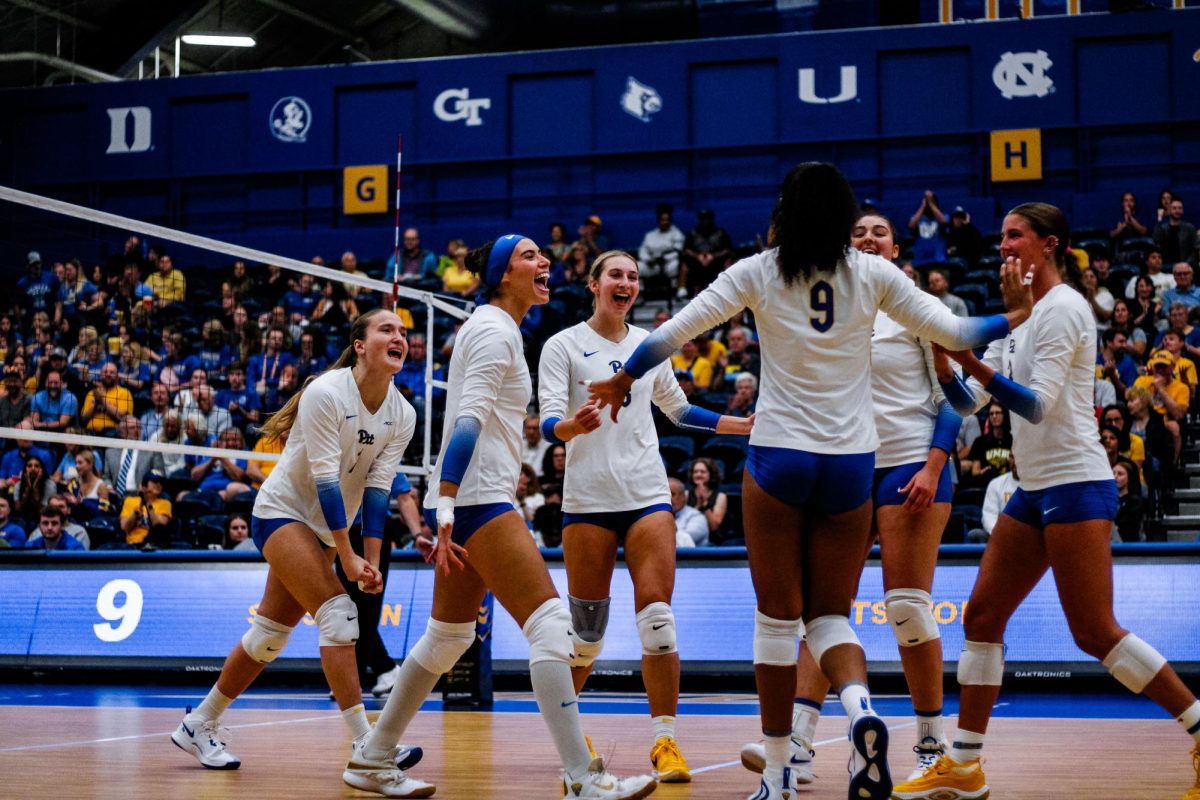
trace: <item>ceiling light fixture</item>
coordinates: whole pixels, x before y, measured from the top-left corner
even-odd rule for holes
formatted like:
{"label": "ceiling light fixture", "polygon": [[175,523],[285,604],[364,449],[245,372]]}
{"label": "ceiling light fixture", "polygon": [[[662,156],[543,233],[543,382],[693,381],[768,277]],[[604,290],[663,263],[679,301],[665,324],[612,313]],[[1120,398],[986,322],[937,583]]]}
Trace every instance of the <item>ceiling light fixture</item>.
{"label": "ceiling light fixture", "polygon": [[235,47],[251,48],[256,46],[256,42],[253,37],[246,35],[222,34],[198,34],[194,33],[182,35],[182,42],[189,45]]}

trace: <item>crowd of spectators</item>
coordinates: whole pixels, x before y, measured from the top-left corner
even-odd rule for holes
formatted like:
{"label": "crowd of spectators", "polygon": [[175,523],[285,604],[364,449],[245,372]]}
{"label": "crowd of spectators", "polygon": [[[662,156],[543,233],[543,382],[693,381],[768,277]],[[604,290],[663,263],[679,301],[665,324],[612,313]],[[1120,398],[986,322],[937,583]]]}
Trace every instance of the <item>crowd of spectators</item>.
{"label": "crowd of spectators", "polygon": [[[1,426],[103,437],[112,443],[102,448],[13,440],[0,458],[0,546],[75,549],[119,546],[251,548],[245,523],[256,491],[274,464],[252,454],[282,452],[283,442],[259,437],[260,423],[337,358],[352,320],[385,299],[351,284],[244,263],[179,268],[165,249],[130,236],[119,251],[102,263],[86,265],[77,259],[47,264],[33,251],[0,319]],[[1143,219],[1131,194],[1124,194],[1116,226],[1076,232],[1072,253],[1082,271],[1079,286],[1094,310],[1097,328],[1097,433],[1111,460],[1123,500],[1114,538],[1140,540],[1174,479],[1198,382],[1200,290],[1194,283],[1196,228],[1183,219],[1183,200],[1165,192],[1156,213]],[[997,235],[983,236],[962,206],[945,215],[934,192],[926,192],[909,223],[900,268],[958,315],[981,314],[999,307]],[[682,545],[740,543],[740,485],[746,439],[683,432],[656,416]],[[637,255],[644,286],[636,323],[656,327],[740,256],[762,247],[761,241],[738,247],[707,208],[687,234],[675,226],[673,207],[661,203],[642,241],[616,243]],[[1018,480],[1006,410],[995,403],[964,423],[954,455],[958,485],[950,541],[983,540]],[[691,402],[725,414],[747,416],[755,410],[760,369],[754,322],[747,313],[685,344],[671,359],[676,378]],[[544,340],[590,315],[587,267],[610,244],[600,215],[586,217],[572,239],[563,223],[551,224],[543,249],[552,264],[550,304],[534,309],[522,327],[533,374]],[[346,274],[398,279],[405,285],[471,299],[478,281],[465,267],[466,242],[452,238],[441,257],[422,247],[418,229],[409,228],[398,261],[360,263],[353,252],[343,253],[336,264]],[[518,497],[533,535],[546,547],[560,544],[565,450],[542,440],[535,407],[525,423],[526,451]],[[412,330],[409,359],[395,381],[422,420],[405,461],[419,464],[426,402],[426,356],[432,350],[434,379],[444,380],[460,321],[439,314],[427,342],[424,305],[403,303],[399,311]],[[189,444],[249,452],[245,458],[213,458],[122,446],[131,439],[168,445]],[[439,447],[444,389],[431,391],[433,452]]]}

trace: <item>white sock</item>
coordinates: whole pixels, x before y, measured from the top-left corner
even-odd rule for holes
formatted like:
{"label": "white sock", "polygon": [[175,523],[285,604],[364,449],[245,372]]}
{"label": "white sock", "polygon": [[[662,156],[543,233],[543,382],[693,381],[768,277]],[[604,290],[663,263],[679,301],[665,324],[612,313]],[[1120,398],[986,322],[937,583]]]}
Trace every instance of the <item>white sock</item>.
{"label": "white sock", "polygon": [[960,763],[968,763],[980,760],[985,734],[973,732],[958,728],[955,734],[950,755],[953,760]]}
{"label": "white sock", "polygon": [[663,715],[652,719],[655,741],[665,738],[675,738],[675,716]]}
{"label": "white sock", "polygon": [[578,698],[574,692],[570,667],[563,661],[541,661],[530,665],[530,679],[539,708],[557,749],[564,769],[571,778],[580,778],[585,774],[592,761],[584,737],[579,712]]}
{"label": "white sock", "polygon": [[437,683],[439,676],[421,666],[416,659],[411,657],[405,659],[400,667],[399,675],[363,751],[364,757],[371,760],[382,760],[399,741],[405,730]]}
{"label": "white sock", "polygon": [[930,738],[939,743],[945,739],[942,712],[939,710],[932,712],[915,711],[917,730],[917,740],[919,744]]}
{"label": "white sock", "polygon": [[875,714],[871,707],[869,691],[864,683],[856,682],[850,682],[843,686],[839,693],[839,698],[852,724],[863,713]]}
{"label": "white sock", "polygon": [[352,707],[342,710],[341,713],[349,728],[351,733],[351,738],[356,741],[370,733],[371,728],[365,712],[365,707],[362,702]]}
{"label": "white sock", "polygon": [[790,736],[768,736],[764,738],[765,759],[764,776],[769,772],[773,776],[781,775],[783,769],[789,758]]}
{"label": "white sock", "polygon": [[220,692],[215,684],[200,705],[193,710],[192,715],[207,721],[217,720],[232,703],[233,699],[227,697]]}
{"label": "white sock", "polygon": [[1186,731],[1200,744],[1200,700],[1197,700],[1176,719]]}
{"label": "white sock", "polygon": [[805,698],[797,698],[794,705],[793,724],[793,737],[807,749],[812,750],[812,742],[815,735],[815,729],[821,713],[821,704],[817,701],[812,701]]}

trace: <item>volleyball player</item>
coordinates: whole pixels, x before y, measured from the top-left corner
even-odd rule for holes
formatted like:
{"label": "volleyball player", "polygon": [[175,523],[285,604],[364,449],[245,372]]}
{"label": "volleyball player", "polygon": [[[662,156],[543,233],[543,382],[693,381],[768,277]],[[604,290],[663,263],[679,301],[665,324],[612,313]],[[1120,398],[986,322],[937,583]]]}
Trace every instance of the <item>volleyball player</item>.
{"label": "volleyball player", "polygon": [[644,340],[615,377],[590,385],[601,407],[610,406],[613,420],[632,385],[687,340],[749,307],[756,319],[762,356],[762,388],[743,481],[743,507],[748,559],[757,597],[754,639],[754,658],[765,745],[765,768],[757,800],[775,800],[795,788],[788,763],[797,638],[803,623],[812,655],[833,684],[850,719],[851,760],[850,797],[868,800],[888,798],[892,787],[886,756],[889,731],[872,709],[866,685],[865,655],[848,620],[872,526],[871,488],[878,439],[872,417],[869,369],[871,329],[880,308],[917,336],[967,347],[1001,336],[1028,316],[1030,298],[1009,269],[1002,272],[1006,296],[1017,306],[1006,317],[959,318],[884,259],[848,248],[858,210],[848,181],[832,164],[806,163],[793,168],[783,182],[771,225],[772,248],[734,264],[673,318]]}
{"label": "volleyball player", "polygon": [[637,627],[642,647],[642,672],[655,734],[650,756],[654,777],[661,782],[688,782],[692,778],[675,738],[680,668],[674,616],[670,606],[675,574],[675,522],[650,406],[652,401],[679,427],[725,434],[749,434],[754,419],[725,416],[689,404],[668,363],[658,365],[648,380],[633,386],[621,428],[604,424],[582,381],[610,377],[649,333],[625,322],[639,291],[639,264],[624,251],[609,251],[598,256],[589,271],[588,287],[596,298],[592,317],[549,338],[542,351],[539,369],[539,403],[543,436],[552,443],[566,442],[567,464],[563,494],[563,545],[576,656],[572,673],[576,694],[582,688],[601,649],[609,615],[609,592],[618,546],[623,546],[633,588]]}
{"label": "volleyball player", "polygon": [[[436,563],[432,613],[425,632],[402,663],[400,674],[374,730],[360,753],[369,764],[389,754],[441,675],[449,671],[474,640],[477,611],[489,588],[522,629],[530,644],[530,679],[539,707],[560,755],[566,797],[630,800],[651,794],[657,783],[649,776],[621,779],[607,773],[603,760],[591,756],[583,733],[570,668],[573,657],[571,617],[558,596],[542,558],[515,502],[523,445],[523,425],[532,390],[519,324],[532,306],[549,301],[549,263],[531,239],[511,233],[470,253],[467,265],[482,279],[483,301],[458,332],[450,368],[442,451],[424,503],[426,519],[439,538],[427,557]],[[386,786],[371,787],[369,772],[357,771],[353,761],[344,776],[351,785],[390,796]]]}
{"label": "volleyball player", "polygon": [[[211,769],[237,769],[241,761],[226,749],[218,724],[222,713],[282,651],[293,629],[307,611],[318,627],[322,668],[358,748],[370,729],[362,701],[353,646],[359,635],[358,612],[330,566],[336,554],[347,576],[369,591],[380,591],[379,561],[390,486],[415,427],[416,412],[392,385],[393,375],[401,369],[407,350],[405,327],[393,312],[377,309],[358,317],[350,332],[350,344],[331,368],[312,380],[263,427],[263,436],[274,437],[290,432],[281,460],[260,488],[252,514],[251,535],[269,564],[265,591],[249,630],[228,656],[217,683],[194,712],[190,708],[171,740]],[[419,751],[398,748],[376,760],[388,769],[375,777],[401,797],[426,797],[434,792],[433,785],[407,778],[397,764],[410,765],[420,757]],[[365,558],[354,554],[346,528],[362,504]]]}
{"label": "volleyball player", "polygon": [[1004,663],[1003,635],[1009,618],[1046,572],[1052,569],[1063,609],[1077,646],[1102,662],[1119,682],[1163,706],[1198,743],[1192,753],[1198,771],[1196,784],[1184,798],[1200,799],[1200,704],[1156,649],[1120,626],[1113,615],[1111,532],[1119,498],[1108,462],[1097,437],[1093,401],[1096,342],[1095,318],[1078,288],[1078,270],[1066,255],[1070,229],[1060,209],[1044,203],[1023,203],[1004,218],[1000,253],[1011,266],[1030,270],[1035,305],[1028,325],[990,346],[982,361],[969,352],[950,353],[972,378],[966,386],[954,378],[945,359],[939,356],[939,374],[949,399],[966,414],[993,397],[1012,411],[1013,454],[1021,470],[1021,486],[1013,495],[993,528],[964,617],[965,644],[956,670],[961,688],[959,723],[950,751],[917,777],[894,788],[899,800],[981,798],[989,794],[980,759],[987,725],[1002,682]]}
{"label": "volleyball player", "polygon": [[[876,453],[873,491],[875,532],[880,543],[887,616],[897,641],[917,720],[917,773],[934,762],[946,749],[942,715],[943,660],[939,629],[932,614],[930,594],[941,536],[949,517],[953,491],[949,460],[962,419],[943,396],[933,367],[933,357],[929,342],[913,335],[881,311],[875,320],[871,343],[871,390],[880,445]],[[798,669],[789,762],[796,783],[811,783],[812,739],[829,684],[803,644]],[[851,235],[851,245],[859,251],[892,260],[899,254],[891,221],[872,212],[859,218]],[[747,768],[761,773],[765,759],[762,744],[749,744],[742,748],[742,762]]]}

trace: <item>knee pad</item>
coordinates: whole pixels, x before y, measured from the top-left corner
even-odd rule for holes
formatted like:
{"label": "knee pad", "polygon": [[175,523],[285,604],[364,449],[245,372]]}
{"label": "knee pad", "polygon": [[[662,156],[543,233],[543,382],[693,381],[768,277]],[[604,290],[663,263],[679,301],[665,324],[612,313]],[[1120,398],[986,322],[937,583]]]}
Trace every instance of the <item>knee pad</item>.
{"label": "knee pad", "polygon": [[1101,662],[1119,682],[1135,693],[1140,694],[1167,662],[1165,658],[1150,645],[1132,633],[1127,633],[1113,648]]}
{"label": "knee pad", "polygon": [[557,596],[546,601],[533,612],[526,621],[522,630],[530,645],[530,656],[529,661],[531,665],[546,661],[560,661],[571,666],[575,666],[573,645],[574,633],[569,614]]}
{"label": "knee pad", "polygon": [[888,590],[885,594],[885,605],[888,621],[900,647],[912,647],[940,638],[940,631],[932,613],[932,599],[929,593],[919,589],[908,588]]}
{"label": "knee pad", "polygon": [[318,626],[320,646],[353,646],[359,637],[358,609],[348,595],[344,593],[327,600],[313,616]]}
{"label": "knee pad", "polygon": [[798,655],[798,637],[802,634],[803,624],[801,620],[780,620],[769,617],[756,610],[753,641],[753,663],[778,666],[790,666],[796,663]]}
{"label": "knee pad", "polygon": [[676,652],[676,632],[674,615],[670,605],[664,602],[656,602],[648,605],[635,616],[644,655],[662,655]]}
{"label": "knee pad", "polygon": [[433,674],[440,675],[450,671],[475,640],[476,632],[476,622],[454,623],[442,622],[431,617],[427,622],[426,630],[409,653],[409,657],[414,658],[419,665]]}
{"label": "knee pad", "polygon": [[287,643],[293,628],[281,624],[260,615],[255,615],[250,627],[241,639],[242,646],[246,653],[257,662],[266,664],[274,661]]}
{"label": "knee pad", "polygon": [[960,685],[965,686],[973,685],[998,686],[1002,685],[1004,666],[1004,645],[1000,643],[989,643],[966,641],[960,656],[957,668],[957,678]]}
{"label": "knee pad", "polygon": [[584,600],[568,595],[570,610],[572,637],[575,654],[573,667],[589,667],[602,651],[604,634],[608,623],[610,598],[599,600]]}
{"label": "knee pad", "polygon": [[861,647],[861,643],[851,627],[848,617],[839,615],[829,615],[815,618],[807,624],[805,640],[814,659],[820,666],[823,655],[832,648],[844,644],[850,644]]}

